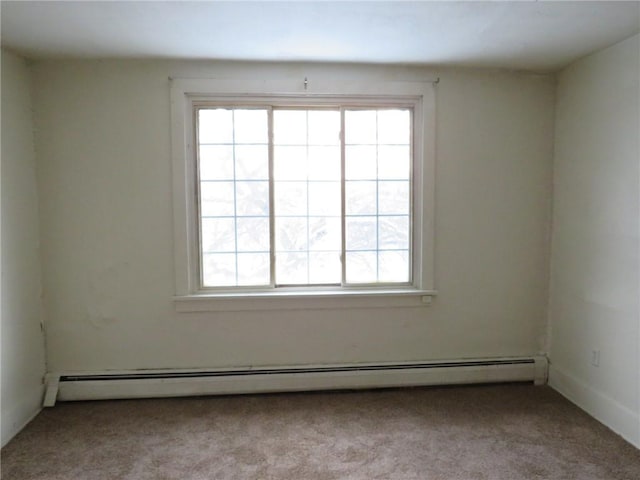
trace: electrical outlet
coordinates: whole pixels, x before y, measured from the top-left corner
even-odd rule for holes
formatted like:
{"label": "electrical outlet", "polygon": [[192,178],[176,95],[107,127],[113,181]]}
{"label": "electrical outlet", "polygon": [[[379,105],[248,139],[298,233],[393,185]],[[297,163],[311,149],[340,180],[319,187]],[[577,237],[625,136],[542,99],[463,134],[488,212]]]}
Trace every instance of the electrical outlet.
{"label": "electrical outlet", "polygon": [[596,367],[598,367],[600,362],[600,350],[594,349],[596,350],[592,350],[591,355],[591,364]]}

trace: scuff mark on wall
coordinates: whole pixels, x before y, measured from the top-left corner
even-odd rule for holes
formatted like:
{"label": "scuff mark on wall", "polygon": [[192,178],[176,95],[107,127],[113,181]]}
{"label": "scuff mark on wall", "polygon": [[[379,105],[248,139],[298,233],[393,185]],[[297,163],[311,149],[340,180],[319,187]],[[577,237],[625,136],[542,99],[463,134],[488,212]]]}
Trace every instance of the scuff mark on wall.
{"label": "scuff mark on wall", "polygon": [[101,268],[96,272],[91,272],[87,282],[87,293],[86,320],[96,328],[104,328],[117,323],[119,318],[121,318],[122,303],[126,297],[126,292],[123,291],[123,285],[126,285],[126,280],[130,275],[130,261],[112,263]]}

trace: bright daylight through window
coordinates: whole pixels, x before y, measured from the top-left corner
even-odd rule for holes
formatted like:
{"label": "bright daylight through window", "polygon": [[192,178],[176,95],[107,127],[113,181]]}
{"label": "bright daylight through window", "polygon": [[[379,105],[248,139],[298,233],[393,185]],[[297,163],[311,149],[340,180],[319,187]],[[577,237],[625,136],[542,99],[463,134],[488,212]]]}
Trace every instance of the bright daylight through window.
{"label": "bright daylight through window", "polygon": [[408,285],[412,283],[412,202],[413,108],[382,105],[377,107],[268,105],[231,106],[206,104],[195,105],[197,149],[196,158],[200,270],[201,288],[226,287],[340,286],[359,285]]}

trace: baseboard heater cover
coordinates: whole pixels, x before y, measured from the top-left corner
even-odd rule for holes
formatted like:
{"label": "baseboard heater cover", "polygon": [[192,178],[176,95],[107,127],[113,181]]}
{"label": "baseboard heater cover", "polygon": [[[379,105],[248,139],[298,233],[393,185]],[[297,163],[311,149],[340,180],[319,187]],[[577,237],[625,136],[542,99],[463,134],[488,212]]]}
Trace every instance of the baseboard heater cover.
{"label": "baseboard heater cover", "polygon": [[444,385],[530,381],[536,384],[545,384],[547,379],[547,359],[543,356],[529,357],[438,361],[403,363],[358,364],[280,367],[266,367],[195,370],[146,370],[92,373],[65,373],[49,374],[44,406],[53,406],[57,400],[63,401],[190,396],[343,389],[381,388],[408,386]]}

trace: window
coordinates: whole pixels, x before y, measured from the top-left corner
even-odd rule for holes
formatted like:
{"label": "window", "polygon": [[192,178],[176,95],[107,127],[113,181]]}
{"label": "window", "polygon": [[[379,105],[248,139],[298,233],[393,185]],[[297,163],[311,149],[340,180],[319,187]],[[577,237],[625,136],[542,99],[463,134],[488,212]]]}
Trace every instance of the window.
{"label": "window", "polygon": [[203,104],[195,107],[196,115],[201,287],[327,285],[410,283],[411,165],[411,110],[407,108],[361,109],[346,108],[234,107]]}
{"label": "window", "polygon": [[176,284],[179,295],[201,294],[304,291],[309,292],[430,292],[432,264],[433,186],[432,144],[425,148],[426,142],[433,142],[431,114],[433,109],[430,89],[419,83],[392,85],[398,93],[369,94],[346,94],[342,89],[326,87],[315,93],[308,91],[297,95],[280,91],[268,92],[257,82],[254,94],[237,94],[238,85],[231,82],[182,80],[173,82],[173,137],[176,238]]}

